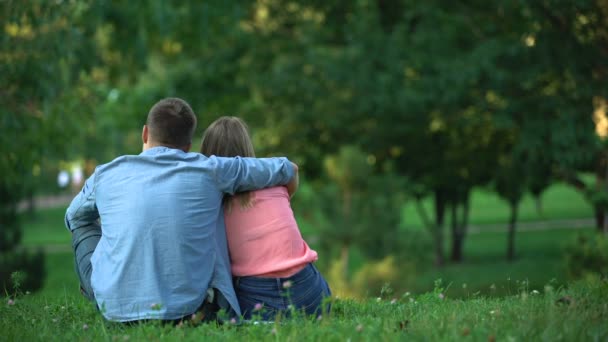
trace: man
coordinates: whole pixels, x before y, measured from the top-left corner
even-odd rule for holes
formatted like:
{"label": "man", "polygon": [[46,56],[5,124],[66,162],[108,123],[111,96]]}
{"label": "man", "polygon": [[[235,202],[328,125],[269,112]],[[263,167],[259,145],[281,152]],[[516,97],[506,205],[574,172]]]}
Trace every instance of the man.
{"label": "man", "polygon": [[208,157],[195,153],[188,153],[196,125],[196,118],[190,106],[182,99],[168,98],[156,103],[150,111],[142,132],[143,152],[135,156],[121,156],[109,163],[99,166],[67,209],[65,220],[67,228],[71,231],[77,269],[83,294],[95,302],[106,319],[121,322],[155,319],[177,321],[201,311],[209,317],[210,301],[239,316],[240,311],[232,285],[221,204],[223,195],[238,192],[297,182],[297,167],[285,158],[232,158]]}

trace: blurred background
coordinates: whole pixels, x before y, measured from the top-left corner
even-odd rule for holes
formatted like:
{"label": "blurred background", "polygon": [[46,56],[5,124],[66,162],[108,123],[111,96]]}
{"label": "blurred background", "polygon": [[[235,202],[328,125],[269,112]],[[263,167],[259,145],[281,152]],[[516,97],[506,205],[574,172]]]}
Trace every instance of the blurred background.
{"label": "blurred background", "polygon": [[77,293],[69,235],[63,224],[64,209],[96,166],[123,155],[141,152],[141,130],[150,107],[161,98],[177,95],[191,104],[199,119],[193,150],[198,151],[203,130],[220,115],[242,116],[250,126],[258,156],[287,156],[300,165],[302,184],[292,204],[305,239],[320,254],[318,264],[337,296],[392,298],[442,287],[448,296],[507,295],[525,287],[561,286],[588,273],[607,273],[608,260],[607,180],[608,0],[417,1],[395,0],[278,1],[91,1],[1,0],[0,9],[0,284],[8,293],[17,287],[46,294]]}

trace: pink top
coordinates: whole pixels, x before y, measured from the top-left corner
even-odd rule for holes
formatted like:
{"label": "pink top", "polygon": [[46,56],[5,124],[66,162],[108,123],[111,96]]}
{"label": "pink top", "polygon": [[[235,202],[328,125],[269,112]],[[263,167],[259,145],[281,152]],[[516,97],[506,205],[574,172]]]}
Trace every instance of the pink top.
{"label": "pink top", "polygon": [[225,212],[225,222],[231,263],[232,275],[237,276],[288,277],[296,273],[309,263],[317,260],[317,253],[309,247],[302,237],[290,205],[289,195],[285,186],[279,186],[251,192],[253,207],[244,209],[240,206],[240,202],[236,196],[232,200],[232,207],[230,213]]}

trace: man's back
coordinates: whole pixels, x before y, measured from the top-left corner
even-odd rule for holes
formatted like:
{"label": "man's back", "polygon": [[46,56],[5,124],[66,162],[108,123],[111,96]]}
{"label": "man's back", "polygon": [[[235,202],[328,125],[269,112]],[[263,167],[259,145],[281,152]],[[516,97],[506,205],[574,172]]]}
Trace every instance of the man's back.
{"label": "man's back", "polygon": [[100,306],[113,311],[105,313],[116,320],[126,320],[137,319],[139,314],[147,312],[169,319],[179,318],[196,310],[202,302],[213,271],[217,252],[215,247],[216,221],[219,214],[222,195],[213,181],[213,171],[200,155],[186,154],[176,149],[166,149],[160,154],[157,148],[138,156],[125,156],[103,166],[96,176],[97,205],[102,222],[103,235],[92,258],[92,282],[95,295]]}
{"label": "man's back", "polygon": [[67,220],[73,223],[79,221],[80,216],[98,212],[102,227],[102,236],[91,258],[92,270],[91,283],[97,303],[105,317],[114,321],[127,321],[143,319],[177,319],[193,312],[201,305],[210,286],[218,288],[238,314],[238,303],[230,283],[230,273],[223,227],[221,202],[223,193],[288,182],[291,177],[290,172],[280,171],[287,162],[283,161],[272,164],[273,168],[266,173],[248,172],[251,166],[254,171],[265,168],[271,164],[255,165],[256,160],[237,160],[226,158],[208,158],[202,155],[164,147],[155,147],[137,156],[123,156],[97,168],[84,190],[80,201],[74,200],[68,211]]}

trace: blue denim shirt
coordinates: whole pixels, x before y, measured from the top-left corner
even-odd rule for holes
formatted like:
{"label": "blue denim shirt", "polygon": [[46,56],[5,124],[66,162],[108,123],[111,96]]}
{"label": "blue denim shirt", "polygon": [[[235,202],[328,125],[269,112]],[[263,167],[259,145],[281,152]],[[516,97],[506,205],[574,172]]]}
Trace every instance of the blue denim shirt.
{"label": "blue denim shirt", "polygon": [[238,315],[240,310],[232,285],[222,206],[222,195],[289,183],[294,174],[293,165],[285,158],[238,158],[207,157],[197,153],[186,153],[180,150],[156,146],[137,155],[122,156],[97,168],[67,209],[66,225],[71,231],[101,219],[102,236],[91,258],[92,269],[91,282],[97,304],[105,317],[113,321],[127,321],[145,319],[177,319],[196,311],[206,297],[206,290],[214,286],[221,292]]}

